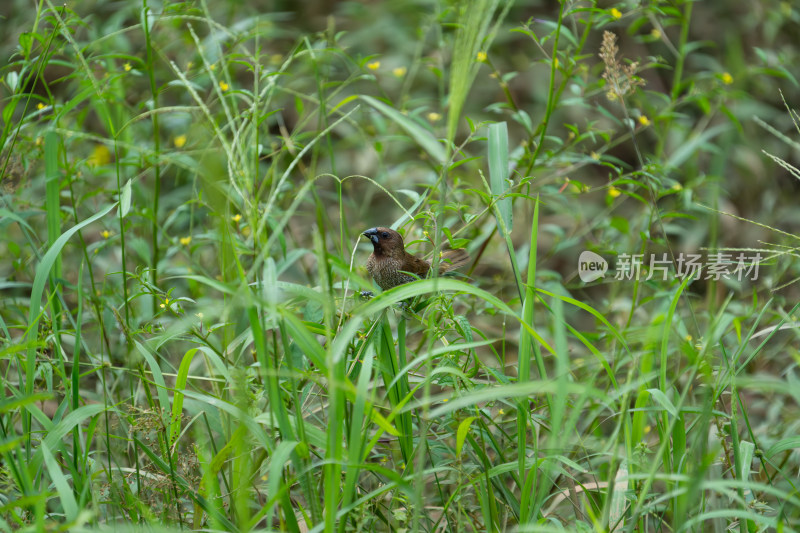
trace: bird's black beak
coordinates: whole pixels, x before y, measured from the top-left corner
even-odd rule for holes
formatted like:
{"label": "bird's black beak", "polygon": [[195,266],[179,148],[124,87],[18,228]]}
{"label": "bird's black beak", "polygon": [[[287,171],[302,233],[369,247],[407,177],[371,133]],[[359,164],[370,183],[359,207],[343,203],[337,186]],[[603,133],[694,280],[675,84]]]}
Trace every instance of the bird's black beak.
{"label": "bird's black beak", "polygon": [[378,245],[379,243],[378,231],[377,228],[372,228],[363,232],[362,235],[368,238],[369,238],[373,245]]}

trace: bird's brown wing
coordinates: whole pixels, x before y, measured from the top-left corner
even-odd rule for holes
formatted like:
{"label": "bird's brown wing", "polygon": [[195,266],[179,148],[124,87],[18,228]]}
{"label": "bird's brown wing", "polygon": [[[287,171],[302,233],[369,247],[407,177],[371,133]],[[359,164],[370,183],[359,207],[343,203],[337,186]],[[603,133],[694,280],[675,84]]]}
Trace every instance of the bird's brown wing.
{"label": "bird's brown wing", "polygon": [[421,278],[425,278],[430,268],[430,264],[428,262],[408,253],[405,253],[404,260],[400,270],[411,273]]}
{"label": "bird's brown wing", "polygon": [[463,249],[454,249],[450,250],[447,250],[442,253],[439,270],[441,274],[452,271],[465,265],[469,262],[470,258],[468,253]]}

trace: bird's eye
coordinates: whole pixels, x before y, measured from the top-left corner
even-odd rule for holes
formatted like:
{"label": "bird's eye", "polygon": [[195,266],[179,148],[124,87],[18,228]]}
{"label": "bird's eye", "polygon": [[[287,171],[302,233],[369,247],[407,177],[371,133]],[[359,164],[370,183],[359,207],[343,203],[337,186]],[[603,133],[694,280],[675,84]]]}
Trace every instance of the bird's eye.
{"label": "bird's eye", "polygon": [[382,237],[386,239],[390,237],[389,236],[388,232],[383,232],[382,235]]}

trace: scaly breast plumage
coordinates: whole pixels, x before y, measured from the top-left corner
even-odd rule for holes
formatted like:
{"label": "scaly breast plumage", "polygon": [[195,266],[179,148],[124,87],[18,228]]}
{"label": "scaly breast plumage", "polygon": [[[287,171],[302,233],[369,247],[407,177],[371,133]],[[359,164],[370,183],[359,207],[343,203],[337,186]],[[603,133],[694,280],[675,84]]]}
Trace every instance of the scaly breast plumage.
{"label": "scaly breast plumage", "polygon": [[416,278],[402,272],[402,266],[401,262],[395,259],[386,257],[377,258],[373,255],[368,259],[367,266],[367,270],[376,282],[383,290],[387,290],[401,284],[410,282],[415,280]]}

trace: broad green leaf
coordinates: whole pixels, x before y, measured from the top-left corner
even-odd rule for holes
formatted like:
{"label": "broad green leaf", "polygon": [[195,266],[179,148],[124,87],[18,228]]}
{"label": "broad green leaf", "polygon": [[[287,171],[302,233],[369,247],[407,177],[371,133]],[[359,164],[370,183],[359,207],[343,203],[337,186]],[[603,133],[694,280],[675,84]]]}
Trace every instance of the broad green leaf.
{"label": "broad green leaf", "polygon": [[650,388],[652,389],[647,389],[654,401],[657,403],[670,413],[672,416],[677,417],[678,415],[678,411],[674,404],[670,401],[668,397],[660,390],[655,388]]}
{"label": "broad green leaf", "polygon": [[119,202],[120,202],[119,213],[119,218],[124,218],[128,213],[130,209],[131,205],[131,198],[132,194],[131,185],[131,180],[129,179],[123,187],[121,191]]}
{"label": "broad green leaf", "polygon": [[460,456],[462,451],[463,445],[472,423],[477,417],[476,416],[472,416],[466,418],[460,423],[457,431],[456,450],[456,456]]}

